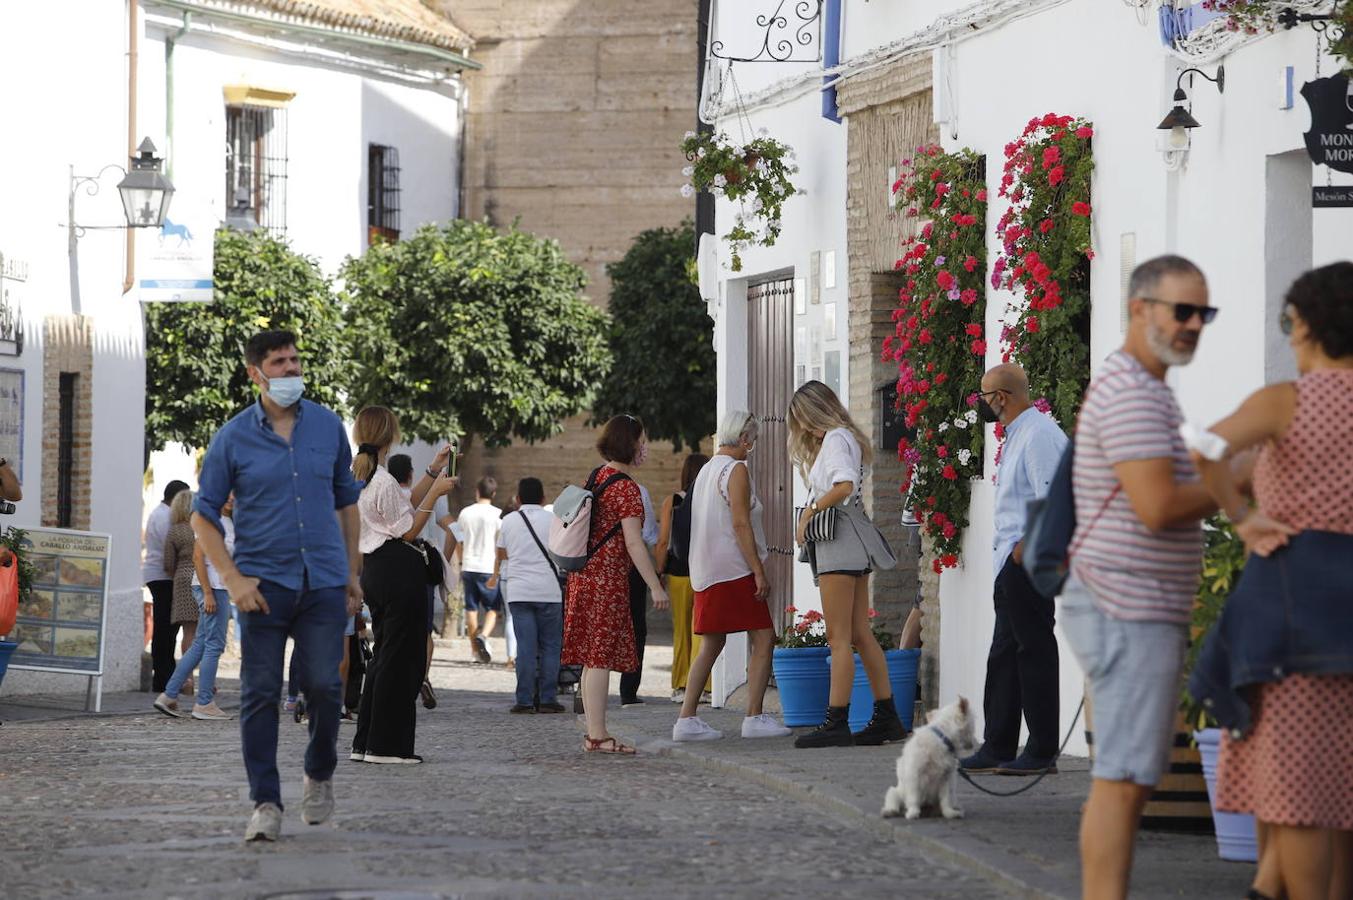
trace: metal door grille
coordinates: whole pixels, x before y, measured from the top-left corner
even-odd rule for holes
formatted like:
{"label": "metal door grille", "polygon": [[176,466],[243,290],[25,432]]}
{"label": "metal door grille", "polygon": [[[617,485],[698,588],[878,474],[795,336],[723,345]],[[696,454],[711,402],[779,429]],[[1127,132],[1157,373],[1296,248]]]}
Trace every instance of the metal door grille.
{"label": "metal door grille", "polygon": [[58,442],[57,527],[68,528],[72,526],[73,512],[74,456],[76,387],[78,374],[63,371],[59,374],[58,411]]}
{"label": "metal door grille", "polygon": [[793,278],[787,278],[750,285],[748,289],[748,392],[750,410],[761,422],[756,454],[750,466],[754,488],[764,507],[763,522],[767,543],[772,552],[765,566],[771,587],[770,611],[786,623],[789,618],[784,610],[792,601],[793,554],[794,550],[792,471],[788,455],[786,418],[793,387],[792,367],[793,355],[792,321],[794,292]]}
{"label": "metal door grille", "polygon": [[400,172],[398,152],[394,147],[370,144],[368,156],[368,239],[370,244],[378,239],[398,241],[400,232]]}
{"label": "metal door grille", "polygon": [[280,236],[286,232],[287,144],[286,110],[266,107],[226,105],[227,145],[226,172],[226,197],[229,205],[247,197],[249,205],[247,214],[262,227]]}

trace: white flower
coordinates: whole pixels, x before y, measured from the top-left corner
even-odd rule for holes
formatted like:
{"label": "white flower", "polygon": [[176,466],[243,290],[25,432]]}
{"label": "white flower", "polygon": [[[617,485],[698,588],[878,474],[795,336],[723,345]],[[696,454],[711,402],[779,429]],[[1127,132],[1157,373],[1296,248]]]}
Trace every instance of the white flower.
{"label": "white flower", "polygon": [[965,466],[968,465],[972,455],[970,450],[966,449],[960,449],[958,452],[958,457],[961,464]]}
{"label": "white flower", "polygon": [[781,227],[781,222],[779,219],[776,219],[768,221],[767,226],[769,230],[775,231],[779,231]]}
{"label": "white flower", "polygon": [[968,423],[966,419],[962,417],[958,417],[953,421],[954,426],[959,429],[967,429]]}
{"label": "white flower", "polygon": [[682,175],[687,178],[693,177],[694,172],[694,166],[687,166],[682,169]]}
{"label": "white flower", "polygon": [[722,173],[714,175],[713,184],[716,188],[723,188],[726,184],[726,177]]}
{"label": "white flower", "polygon": [[936,430],[941,433],[949,429],[949,422],[940,422]]}
{"label": "white flower", "polygon": [[697,154],[697,158],[703,158],[706,154],[706,148],[702,146],[697,148],[696,152]]}
{"label": "white flower", "polygon": [[978,423],[978,414],[976,410],[968,410],[965,415],[969,423],[974,424]]}
{"label": "white flower", "polygon": [[697,133],[694,131],[687,131],[684,136],[684,140],[688,140],[697,137]]}
{"label": "white flower", "polygon": [[695,190],[691,184],[687,183],[688,184],[683,184],[680,190],[683,197],[688,198],[694,196]]}

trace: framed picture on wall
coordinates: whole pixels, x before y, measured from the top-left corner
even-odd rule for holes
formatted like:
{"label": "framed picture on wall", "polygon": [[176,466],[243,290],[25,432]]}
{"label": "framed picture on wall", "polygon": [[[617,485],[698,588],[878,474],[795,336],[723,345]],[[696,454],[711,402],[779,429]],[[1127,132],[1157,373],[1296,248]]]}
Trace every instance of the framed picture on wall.
{"label": "framed picture on wall", "polygon": [[5,458],[21,482],[23,478],[23,460],[22,456],[23,440],[25,371],[17,369],[0,368],[0,456]]}

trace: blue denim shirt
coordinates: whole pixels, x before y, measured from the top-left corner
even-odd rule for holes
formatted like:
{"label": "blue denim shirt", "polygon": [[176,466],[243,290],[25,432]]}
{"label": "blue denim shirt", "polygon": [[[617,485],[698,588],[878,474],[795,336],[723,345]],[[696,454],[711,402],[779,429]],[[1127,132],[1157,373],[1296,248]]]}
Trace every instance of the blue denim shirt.
{"label": "blue denim shirt", "polygon": [[1066,435],[1053,420],[1036,408],[1030,407],[1013,420],[1007,428],[1001,463],[998,470],[994,506],[994,562],[993,575],[999,574],[1017,543],[1023,539],[1026,529],[1029,502],[1045,497],[1068,442]]}
{"label": "blue denim shirt", "polygon": [[299,402],[290,445],[274,432],[260,401],[238,414],[217,431],[204,460],[194,510],[221,530],[220,511],[232,490],[235,494],[234,521],[236,532],[234,562],[243,574],[271,581],[293,590],[339,587],[347,584],[349,571],[346,545],[336,511],[357,503],[359,491],[351,472],[351,451],[341,419],[329,409],[304,399]]}
{"label": "blue denim shirt", "polygon": [[1353,535],[1319,531],[1302,531],[1269,557],[1249,556],[1240,580],[1227,600],[1220,619],[1209,632],[1189,680],[1188,691],[1226,728],[1238,737],[1249,731],[1253,720],[1246,690],[1249,685],[1279,681],[1288,674],[1332,675],[1353,674]]}

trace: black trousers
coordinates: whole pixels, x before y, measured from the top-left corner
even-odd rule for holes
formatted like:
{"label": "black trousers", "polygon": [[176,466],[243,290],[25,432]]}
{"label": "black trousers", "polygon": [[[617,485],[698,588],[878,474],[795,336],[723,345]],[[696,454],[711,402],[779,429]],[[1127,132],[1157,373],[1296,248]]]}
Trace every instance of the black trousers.
{"label": "black trousers", "polygon": [[640,573],[631,567],[629,578],[629,591],[630,609],[639,664],[638,671],[621,674],[619,685],[620,696],[623,702],[631,700],[637,697],[642,676],[643,663],[647,632],[647,622],[646,618],[648,597],[648,589]]}
{"label": "black trousers", "polygon": [[1025,750],[1028,756],[1044,759],[1054,757],[1058,746],[1059,710],[1058,651],[1054,630],[1055,602],[1038,594],[1022,568],[1010,559],[997,575],[994,586],[995,628],[987,665],[984,700],[984,749],[1004,762],[1016,757],[1022,717],[1028,723],[1029,735]]}
{"label": "black trousers", "polygon": [[176,666],[175,652],[179,627],[172,622],[173,580],[166,579],[147,582],[152,597],[153,629],[151,646],[153,675],[152,679],[153,689],[157,694],[163,692],[172,676]]}
{"label": "black trousers", "polygon": [[358,722],[353,742],[353,752],[407,758],[414,755],[416,705],[426,666],[427,615],[426,568],[421,555],[410,545],[395,538],[365,556],[361,584],[372,618],[375,635],[374,655],[367,672],[359,709]]}

